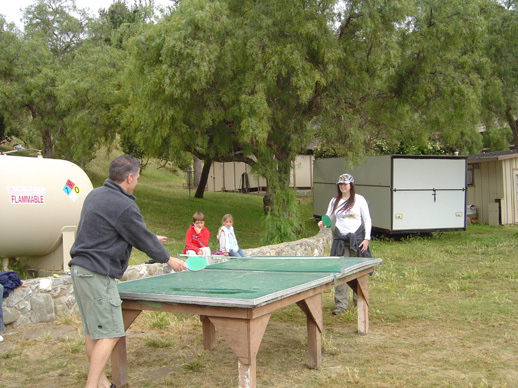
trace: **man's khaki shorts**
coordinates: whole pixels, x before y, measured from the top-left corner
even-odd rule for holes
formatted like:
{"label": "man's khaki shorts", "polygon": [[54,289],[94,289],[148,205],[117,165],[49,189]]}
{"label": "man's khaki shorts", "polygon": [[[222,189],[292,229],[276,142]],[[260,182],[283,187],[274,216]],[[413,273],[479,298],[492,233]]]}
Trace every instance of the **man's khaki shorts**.
{"label": "man's khaki shorts", "polygon": [[71,266],[71,276],[76,300],[79,310],[81,318],[83,334],[88,334],[93,341],[97,339],[123,337],[125,335],[121,305],[122,302],[119,295],[115,280],[107,276],[96,273],[77,265]]}

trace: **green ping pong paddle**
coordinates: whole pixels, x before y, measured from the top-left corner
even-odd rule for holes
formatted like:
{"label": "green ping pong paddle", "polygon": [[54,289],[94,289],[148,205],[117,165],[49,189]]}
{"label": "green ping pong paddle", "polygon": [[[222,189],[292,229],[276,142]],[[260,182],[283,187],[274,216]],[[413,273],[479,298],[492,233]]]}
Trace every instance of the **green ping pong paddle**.
{"label": "green ping pong paddle", "polygon": [[207,261],[203,257],[199,256],[191,256],[187,258],[186,263],[185,261],[188,270],[193,271],[199,271],[204,269],[207,265]]}
{"label": "green ping pong paddle", "polygon": [[330,227],[331,225],[331,220],[329,216],[325,215],[324,214],[321,218],[322,221],[325,227]]}

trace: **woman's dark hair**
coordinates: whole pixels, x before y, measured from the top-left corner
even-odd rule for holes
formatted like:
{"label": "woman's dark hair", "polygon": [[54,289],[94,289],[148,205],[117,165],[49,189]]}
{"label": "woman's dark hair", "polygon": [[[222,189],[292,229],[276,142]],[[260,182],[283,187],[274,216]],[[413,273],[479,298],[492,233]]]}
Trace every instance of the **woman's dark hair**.
{"label": "woman's dark hair", "polygon": [[[350,185],[350,196],[345,202],[341,208],[337,210],[339,211],[343,211],[344,212],[350,209],[354,205],[355,201],[355,187],[354,183],[349,183]],[[334,205],[332,213],[333,215],[337,209],[338,205],[339,202],[342,196],[342,193],[340,189],[339,184],[337,184],[337,194],[335,197]]]}

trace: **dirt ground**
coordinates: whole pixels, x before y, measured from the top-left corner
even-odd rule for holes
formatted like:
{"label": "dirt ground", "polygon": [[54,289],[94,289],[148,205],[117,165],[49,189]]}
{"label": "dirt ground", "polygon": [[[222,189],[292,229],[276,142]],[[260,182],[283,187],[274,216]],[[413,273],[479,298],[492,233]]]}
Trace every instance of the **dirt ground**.
{"label": "dirt ground", "polygon": [[[322,337],[322,366],[317,370],[307,368],[307,334],[305,314],[296,306],[290,306],[272,315],[259,350],[257,362],[257,388],[329,388],[333,387],[364,388],[418,387],[425,388],[509,388],[518,386],[518,374],[515,369],[518,362],[518,324],[511,313],[508,318],[500,318],[497,312],[506,306],[498,305],[489,319],[487,313],[475,314],[468,320],[455,317],[457,310],[444,319],[451,309],[436,317],[418,317],[402,319],[386,319],[380,311],[381,302],[372,306],[369,335],[357,335],[357,318],[353,309],[337,317],[330,314],[333,306],[331,293],[325,293],[323,302],[324,330]],[[217,334],[215,351],[203,351],[203,335],[199,317],[171,313],[154,315],[144,311],[136,320],[127,332],[128,376],[131,388],[194,387],[198,388],[237,387],[237,359],[227,343]],[[8,329],[0,346],[0,388],[50,388],[59,387],[84,388],[88,367],[78,316],[16,329]]]}
{"label": "dirt ground", "polygon": [[[201,323],[197,317],[182,317],[167,321],[164,327],[150,327],[150,318],[141,315],[128,331],[128,358],[131,387],[207,387],[212,386],[205,373],[212,374],[208,364],[218,364],[224,358],[227,366],[220,376],[224,381],[213,386],[233,386],[237,375],[237,361],[231,350],[227,346],[214,354],[207,354],[203,349]],[[8,329],[3,335],[5,340],[0,343],[0,388],[50,388],[61,386],[83,388],[86,381],[88,365],[79,318],[73,317],[64,322],[39,323],[16,329]],[[110,369],[109,363],[106,370],[109,377]]]}

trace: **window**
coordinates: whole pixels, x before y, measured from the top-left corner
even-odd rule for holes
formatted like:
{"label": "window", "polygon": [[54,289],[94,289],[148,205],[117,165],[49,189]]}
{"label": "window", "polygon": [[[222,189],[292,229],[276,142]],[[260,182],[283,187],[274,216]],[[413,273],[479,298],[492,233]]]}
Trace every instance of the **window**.
{"label": "window", "polygon": [[466,184],[469,186],[473,186],[474,184],[473,168],[474,167],[470,165],[467,169]]}

